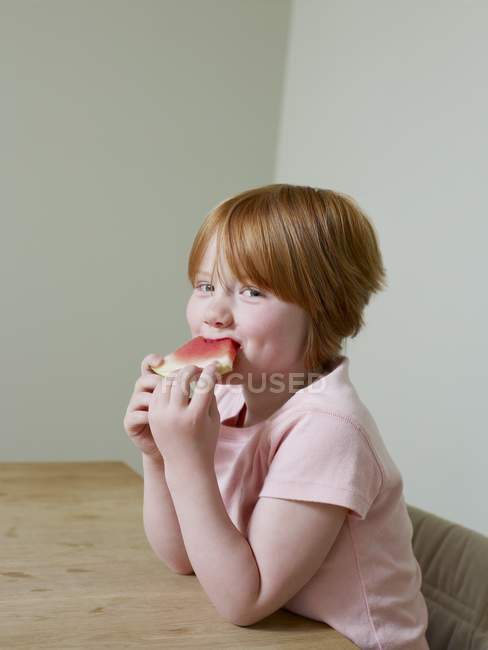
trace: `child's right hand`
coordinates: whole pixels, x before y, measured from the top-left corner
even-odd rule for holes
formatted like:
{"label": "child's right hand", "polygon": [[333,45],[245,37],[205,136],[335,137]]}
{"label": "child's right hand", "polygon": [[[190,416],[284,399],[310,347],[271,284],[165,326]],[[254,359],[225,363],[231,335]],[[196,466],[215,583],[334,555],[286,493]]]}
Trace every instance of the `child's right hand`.
{"label": "child's right hand", "polygon": [[160,385],[162,380],[161,376],[151,370],[149,366],[158,367],[163,361],[163,356],[155,354],[150,354],[143,359],[141,366],[141,374],[135,383],[134,390],[129,402],[123,423],[124,428],[130,439],[143,454],[152,458],[162,461],[162,457],[153,437],[148,421],[148,416],[149,402],[154,389]]}

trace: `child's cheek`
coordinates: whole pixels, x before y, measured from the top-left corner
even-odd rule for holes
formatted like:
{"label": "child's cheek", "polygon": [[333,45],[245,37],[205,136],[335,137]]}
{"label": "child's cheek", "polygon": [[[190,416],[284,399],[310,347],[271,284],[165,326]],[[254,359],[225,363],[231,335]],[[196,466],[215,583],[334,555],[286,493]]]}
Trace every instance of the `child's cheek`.
{"label": "child's cheek", "polygon": [[187,304],[186,311],[186,319],[190,329],[192,336],[192,338],[199,335],[200,324],[198,307],[195,302],[191,297]]}

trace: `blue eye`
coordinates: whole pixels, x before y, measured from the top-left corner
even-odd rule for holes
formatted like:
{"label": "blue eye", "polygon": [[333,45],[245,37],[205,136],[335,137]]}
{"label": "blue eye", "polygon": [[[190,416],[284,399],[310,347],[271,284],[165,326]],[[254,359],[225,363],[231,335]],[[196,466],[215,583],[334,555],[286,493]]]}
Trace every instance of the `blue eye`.
{"label": "blue eye", "polygon": [[202,285],[205,286],[213,286],[209,283],[201,283],[197,284],[195,288],[199,290]]}
{"label": "blue eye", "polygon": [[[201,282],[203,283],[198,283],[195,288],[202,291],[204,293],[210,293],[201,289],[202,285],[204,287],[212,287],[211,283]],[[261,297],[263,294],[257,290],[251,287],[247,287],[243,290],[246,291],[248,290],[258,295],[253,295],[250,297]]]}
{"label": "blue eye", "polygon": [[263,295],[257,290],[251,287],[247,287],[243,290],[245,291],[248,290],[257,294],[257,295],[250,297],[259,297]]}

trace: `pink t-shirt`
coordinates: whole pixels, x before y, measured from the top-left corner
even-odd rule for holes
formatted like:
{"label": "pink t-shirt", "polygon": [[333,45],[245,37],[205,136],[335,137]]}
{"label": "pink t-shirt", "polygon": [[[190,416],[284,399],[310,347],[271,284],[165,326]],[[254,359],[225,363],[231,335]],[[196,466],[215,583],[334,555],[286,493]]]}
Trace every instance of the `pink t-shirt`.
{"label": "pink t-shirt", "polygon": [[332,548],[318,571],[307,584],[284,605],[284,609],[309,618],[327,623],[364,650],[428,650],[425,634],[428,616],[426,605],[421,592],[421,571],[412,550],[412,526],[403,496],[403,482],[399,471],[386,449],[374,419],[359,397],[349,378],[349,358],[343,355],[333,370],[297,392],[265,421],[243,428],[234,427],[245,404],[241,386],[216,385],[215,392],[221,419],[221,424],[215,458],[216,475],[224,504],[233,523],[246,538],[249,519],[259,496],[329,503],[347,507],[349,512]]}

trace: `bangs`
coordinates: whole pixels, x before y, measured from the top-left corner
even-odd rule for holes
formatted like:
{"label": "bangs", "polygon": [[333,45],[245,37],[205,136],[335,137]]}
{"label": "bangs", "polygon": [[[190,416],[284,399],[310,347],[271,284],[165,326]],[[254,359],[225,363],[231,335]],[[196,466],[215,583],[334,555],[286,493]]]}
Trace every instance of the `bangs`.
{"label": "bangs", "polygon": [[221,285],[225,286],[222,269],[222,261],[226,262],[232,275],[241,283],[251,283],[257,287],[274,294],[281,300],[292,301],[293,296],[289,289],[291,261],[290,248],[284,240],[283,222],[266,195],[255,195],[236,202],[228,201],[220,205],[211,213],[197,234],[189,257],[188,274],[190,282],[194,285],[205,253],[213,236],[216,235],[216,261],[211,271],[211,279],[217,276]]}
{"label": "bangs", "polygon": [[349,336],[354,338],[365,325],[364,311],[372,295],[386,288],[386,275],[376,231],[368,216],[351,197],[332,190],[285,184],[273,184],[247,190],[220,203],[208,214],[195,237],[188,260],[188,277],[193,287],[211,239],[216,236],[215,265],[209,270],[212,282],[216,274],[223,287],[223,264],[227,265],[229,271],[239,282],[249,284],[272,294],[282,301],[300,306],[309,315],[309,329],[305,361],[307,369],[323,367],[339,357],[342,343]]}

